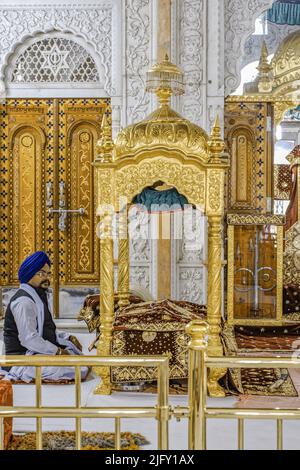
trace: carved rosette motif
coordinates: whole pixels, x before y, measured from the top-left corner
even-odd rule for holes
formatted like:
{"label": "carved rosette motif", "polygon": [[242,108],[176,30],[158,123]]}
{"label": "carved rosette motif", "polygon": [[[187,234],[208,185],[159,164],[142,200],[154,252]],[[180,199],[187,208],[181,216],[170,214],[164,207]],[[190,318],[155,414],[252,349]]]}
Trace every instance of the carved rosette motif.
{"label": "carved rosette motif", "polygon": [[12,50],[12,45],[17,45],[22,38],[33,36],[37,33],[55,30],[66,32],[71,32],[85,38],[88,43],[93,45],[94,49],[98,54],[105,71],[105,89],[109,95],[113,95],[112,78],[112,3],[96,5],[82,5],[80,3],[74,7],[60,6],[48,8],[34,8],[30,6],[26,8],[9,7],[1,8],[0,39],[0,64],[2,71],[2,80],[3,78],[3,69]]}
{"label": "carved rosette motif", "polygon": [[239,86],[240,80],[240,73],[242,58],[244,46],[247,39],[254,30],[255,20],[265,11],[272,6],[275,0],[225,0],[225,96],[229,95]]}
{"label": "carved rosette motif", "polygon": [[150,0],[126,0],[126,14],[127,28],[126,55],[127,97],[128,95],[127,112],[128,117],[126,125],[133,122],[137,122],[145,118],[149,111],[150,95],[145,92],[145,76],[150,64],[149,58],[150,42]]}
{"label": "carved rosette motif", "polygon": [[116,183],[119,194],[128,198],[128,202],[131,202],[132,198],[139,193],[146,187],[157,181],[162,180],[168,184],[174,185],[180,193],[186,196],[190,203],[205,207],[205,172],[201,171],[195,165],[183,166],[178,163],[173,162],[168,159],[161,158],[155,159],[154,158],[149,161],[145,161],[136,165],[128,165],[123,170],[119,170],[116,175]]}
{"label": "carved rosette motif", "polygon": [[179,275],[180,291],[179,290],[180,300],[192,302],[203,305],[205,302],[203,296],[203,281],[204,283],[203,274],[203,268],[194,268],[196,267],[185,268],[181,267]]}
{"label": "carved rosette motif", "polygon": [[180,58],[179,63],[185,74],[186,92],[182,99],[182,112],[189,120],[203,126],[203,94],[201,85],[204,73],[203,69],[205,61],[204,57],[205,53],[203,32],[205,19],[203,10],[204,4],[204,0],[180,0]]}
{"label": "carved rosette motif", "polygon": [[131,288],[135,288],[138,287],[150,290],[150,268],[148,267],[136,266],[132,266],[130,270],[130,284]]}
{"label": "carved rosette motif", "polygon": [[150,235],[150,217],[148,213],[137,210],[133,205],[129,212],[130,255],[130,288],[139,287],[150,290],[150,278],[151,258]]}

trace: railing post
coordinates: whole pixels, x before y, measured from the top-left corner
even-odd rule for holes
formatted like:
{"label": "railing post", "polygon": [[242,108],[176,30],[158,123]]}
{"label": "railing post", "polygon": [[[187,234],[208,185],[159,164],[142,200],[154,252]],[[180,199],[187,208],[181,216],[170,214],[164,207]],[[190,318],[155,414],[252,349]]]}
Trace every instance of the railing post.
{"label": "railing post", "polygon": [[199,320],[194,320],[186,326],[186,331],[191,337],[189,344],[189,383],[188,387],[189,391],[189,423],[188,442],[189,450],[205,450],[206,444],[206,420],[205,415],[207,387],[207,383],[205,363],[205,354],[207,347],[207,341],[209,326],[206,322]]}
{"label": "railing post", "polygon": [[170,420],[169,411],[169,361],[167,358],[164,363],[159,366],[158,371],[158,404],[157,408],[158,430],[158,450],[168,450],[169,446],[169,418]]}

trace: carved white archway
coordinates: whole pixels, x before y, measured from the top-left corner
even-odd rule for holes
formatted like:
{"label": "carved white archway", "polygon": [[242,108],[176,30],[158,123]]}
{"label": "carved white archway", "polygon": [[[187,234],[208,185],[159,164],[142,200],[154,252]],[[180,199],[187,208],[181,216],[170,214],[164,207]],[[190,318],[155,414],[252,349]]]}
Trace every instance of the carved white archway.
{"label": "carved white archway", "polygon": [[17,96],[22,97],[36,97],[40,96],[47,97],[75,97],[78,93],[81,97],[84,92],[89,96],[105,97],[109,95],[106,90],[106,79],[105,68],[102,63],[101,58],[94,48],[80,36],[69,33],[57,31],[52,31],[48,33],[41,33],[29,38],[20,45],[16,45],[14,49],[7,59],[7,65],[4,69],[6,96],[11,97]]}
{"label": "carved white archway", "polygon": [[225,0],[225,96],[229,95],[239,86],[241,78],[240,73],[244,47],[247,39],[254,30],[256,20],[262,13],[270,8],[275,1],[276,0]]}

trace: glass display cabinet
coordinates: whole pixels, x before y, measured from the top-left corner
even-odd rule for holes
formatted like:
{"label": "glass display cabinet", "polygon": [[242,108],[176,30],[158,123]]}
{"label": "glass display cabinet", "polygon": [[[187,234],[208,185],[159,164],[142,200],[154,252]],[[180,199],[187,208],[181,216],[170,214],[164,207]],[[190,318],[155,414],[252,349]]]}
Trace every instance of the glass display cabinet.
{"label": "glass display cabinet", "polygon": [[228,246],[227,305],[228,323],[235,324],[277,324],[282,322],[282,289],[283,267],[283,239],[284,217],[275,215],[250,215],[232,214],[227,216],[228,232]]}

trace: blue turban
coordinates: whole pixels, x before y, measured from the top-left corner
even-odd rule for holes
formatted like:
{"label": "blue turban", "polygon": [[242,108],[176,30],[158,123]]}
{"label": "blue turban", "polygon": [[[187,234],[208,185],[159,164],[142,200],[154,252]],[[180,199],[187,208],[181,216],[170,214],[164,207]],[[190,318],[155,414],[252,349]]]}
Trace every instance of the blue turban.
{"label": "blue turban", "polygon": [[42,251],[38,251],[31,255],[26,258],[22,263],[20,267],[18,272],[18,276],[20,283],[26,283],[46,264],[51,265],[49,258],[46,253]]}

